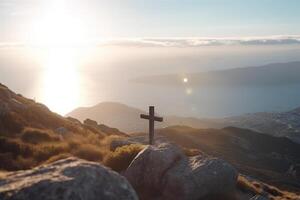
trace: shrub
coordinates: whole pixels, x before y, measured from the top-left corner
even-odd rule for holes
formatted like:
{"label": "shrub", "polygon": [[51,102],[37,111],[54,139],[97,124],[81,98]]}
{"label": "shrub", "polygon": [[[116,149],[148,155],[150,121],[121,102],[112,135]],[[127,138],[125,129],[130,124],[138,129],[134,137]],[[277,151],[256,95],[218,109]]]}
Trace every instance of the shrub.
{"label": "shrub", "polygon": [[71,153],[75,156],[89,161],[101,161],[103,157],[103,153],[99,147],[93,145],[87,144],[83,144],[85,145],[80,145],[78,149]]}
{"label": "shrub", "polygon": [[202,152],[200,150],[196,149],[183,148],[183,151],[185,155],[189,157],[196,156],[202,154]]}
{"label": "shrub", "polygon": [[51,157],[60,154],[65,153],[69,151],[69,148],[67,144],[65,143],[56,143],[58,144],[45,145],[41,145],[37,147],[36,146],[36,150],[34,153],[34,160],[35,160],[40,163],[41,162],[43,162],[47,160]]}
{"label": "shrub", "polygon": [[127,168],[135,157],[144,147],[144,145],[136,144],[130,144],[132,145],[128,145],[120,147],[119,147],[113,152],[108,153],[104,160],[104,164],[109,167],[116,171],[120,172],[123,170],[127,169]]}
{"label": "shrub", "polygon": [[80,147],[80,142],[75,140],[71,140],[67,142],[69,143],[68,144],[70,151],[74,150],[74,151]]}
{"label": "shrub", "polygon": [[72,155],[68,153],[64,153],[64,154],[55,155],[50,158],[45,162],[44,163],[44,164],[48,164],[56,161],[70,157],[72,157]]}
{"label": "shrub", "polygon": [[36,166],[36,162],[32,159],[28,158],[24,158],[21,156],[16,157],[11,153],[0,153],[0,158],[1,162],[0,163],[0,167],[1,169],[10,170],[15,170],[28,169],[33,167]]}
{"label": "shrub", "polygon": [[36,144],[44,142],[48,142],[59,141],[59,137],[55,136],[51,136],[49,132],[42,130],[38,129],[34,129],[30,128],[31,129],[25,129],[21,137],[22,141],[29,143]]}
{"label": "shrub", "polygon": [[11,133],[15,134],[20,133],[23,129],[23,124],[17,115],[13,113],[7,113],[7,114],[1,117],[0,118],[0,131],[6,133]]}
{"label": "shrub", "polygon": [[19,155],[23,156],[24,157],[28,157],[32,155],[34,151],[31,146],[27,145],[16,139],[11,139],[4,137],[0,137],[0,153],[4,153],[8,152],[12,154],[15,157]]}

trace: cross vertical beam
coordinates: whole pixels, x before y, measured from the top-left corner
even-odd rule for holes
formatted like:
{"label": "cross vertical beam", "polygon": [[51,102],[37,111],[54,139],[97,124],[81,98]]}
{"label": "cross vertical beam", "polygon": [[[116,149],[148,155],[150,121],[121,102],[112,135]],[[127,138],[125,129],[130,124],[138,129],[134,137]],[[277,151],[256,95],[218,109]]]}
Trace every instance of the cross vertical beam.
{"label": "cross vertical beam", "polygon": [[154,106],[149,106],[149,117],[150,115],[149,124],[149,144],[152,145],[154,144],[154,118],[153,120],[154,114]]}
{"label": "cross vertical beam", "polygon": [[146,115],[142,114],[139,116],[143,119],[145,119],[149,120],[149,144],[152,145],[154,144],[154,123],[155,121],[162,122],[164,118],[155,116],[154,106],[149,106],[149,115]]}

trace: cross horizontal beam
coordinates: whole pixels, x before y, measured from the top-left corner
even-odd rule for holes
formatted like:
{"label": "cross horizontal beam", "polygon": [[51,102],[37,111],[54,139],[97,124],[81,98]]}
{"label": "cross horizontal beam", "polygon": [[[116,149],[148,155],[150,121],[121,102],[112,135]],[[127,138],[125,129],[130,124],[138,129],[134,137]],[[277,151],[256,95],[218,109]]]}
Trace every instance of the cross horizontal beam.
{"label": "cross horizontal beam", "polygon": [[163,118],[162,117],[152,116],[147,115],[143,114],[140,115],[141,118],[150,120],[153,119],[155,121],[162,122],[163,120]]}

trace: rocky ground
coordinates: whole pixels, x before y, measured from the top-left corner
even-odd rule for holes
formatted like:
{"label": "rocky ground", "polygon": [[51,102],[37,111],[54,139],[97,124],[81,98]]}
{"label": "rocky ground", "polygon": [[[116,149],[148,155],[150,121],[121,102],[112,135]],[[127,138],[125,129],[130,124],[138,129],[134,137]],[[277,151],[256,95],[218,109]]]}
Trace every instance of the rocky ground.
{"label": "rocky ground", "polygon": [[[142,145],[147,143],[148,139],[145,134],[129,136],[123,132],[88,119],[82,123],[76,119],[70,117],[66,118],[52,112],[45,106],[11,91],[5,86],[0,84],[0,170],[6,170],[11,172],[0,171],[0,200],[56,200],[60,199],[89,200],[139,199],[144,200],[230,200],[269,199],[278,200],[282,199],[299,200],[299,194],[296,189],[291,192],[273,187],[259,180],[254,176],[250,176],[253,169],[251,163],[257,164],[260,168],[254,168],[255,175],[260,178],[278,175],[283,168],[284,174],[280,177],[298,177],[299,173],[298,159],[299,147],[287,139],[273,138],[268,136],[234,128],[217,130],[197,130],[186,127],[171,127],[163,129],[157,131],[156,145],[152,146]],[[261,166],[267,167],[272,171],[260,170]],[[294,185],[299,189],[297,181]]]}
{"label": "rocky ground", "polygon": [[262,200],[273,199],[291,199],[298,200],[299,196],[294,193],[285,192],[273,187],[258,182],[254,182],[244,177],[242,180],[236,169],[224,160],[206,155],[201,153],[197,155],[188,157],[178,146],[170,143],[161,143],[154,146],[147,146],[136,156],[127,169],[119,174],[108,168],[104,167],[100,163],[89,162],[73,157],[61,160],[29,170],[13,172],[7,173],[4,177],[0,178],[0,199],[7,200],[38,200],[42,199],[47,200],[67,199],[78,200],[112,200],[116,199],[169,200],[243,200],[258,199]]}

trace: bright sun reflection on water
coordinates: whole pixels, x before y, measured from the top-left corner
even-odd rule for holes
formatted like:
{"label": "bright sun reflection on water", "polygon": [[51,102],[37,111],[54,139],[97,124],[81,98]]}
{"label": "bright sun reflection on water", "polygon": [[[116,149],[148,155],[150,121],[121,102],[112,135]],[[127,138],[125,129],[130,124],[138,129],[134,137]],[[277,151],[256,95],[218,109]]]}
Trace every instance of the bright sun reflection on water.
{"label": "bright sun reflection on water", "polygon": [[71,50],[65,49],[51,49],[47,54],[44,65],[42,89],[42,102],[46,104],[49,108],[61,114],[64,114],[79,105],[80,97],[80,84],[78,68],[75,57]]}
{"label": "bright sun reflection on water", "polygon": [[80,46],[81,42],[86,39],[84,31],[87,30],[84,25],[83,20],[85,18],[67,9],[64,0],[55,0],[51,1],[47,1],[47,9],[37,20],[33,27],[32,43],[37,46],[43,62],[41,63],[43,71],[41,82],[40,101],[48,106],[52,110],[61,114],[65,114],[80,105],[80,89],[79,58],[83,50]]}

